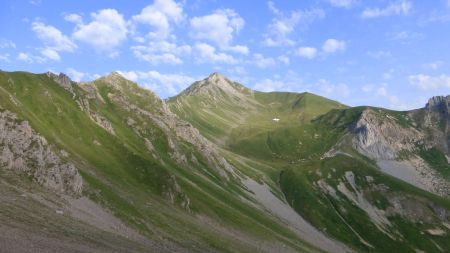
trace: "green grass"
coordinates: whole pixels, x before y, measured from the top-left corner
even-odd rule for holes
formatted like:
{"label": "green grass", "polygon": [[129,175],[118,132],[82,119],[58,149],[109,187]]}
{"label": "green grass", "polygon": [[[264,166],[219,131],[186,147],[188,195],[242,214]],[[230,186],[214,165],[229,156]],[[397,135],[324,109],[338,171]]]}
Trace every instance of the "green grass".
{"label": "green grass", "polygon": [[445,178],[450,181],[450,165],[448,161],[446,156],[440,150],[435,147],[434,147],[427,149],[423,147],[422,146],[419,150],[419,154],[430,166],[441,174]]}
{"label": "green grass", "polygon": [[[128,109],[124,104],[133,104],[156,116],[163,114],[162,101],[153,94],[124,79],[117,79],[120,91],[110,85],[109,80],[102,78],[93,83],[97,88],[102,99],[89,99],[90,110],[102,116],[112,124],[115,135],[110,134],[91,120],[88,113],[81,111],[71,94],[63,89],[45,74],[38,75],[22,72],[8,73],[0,71],[0,104],[2,108],[18,114],[19,118],[28,120],[33,128],[47,139],[55,149],[65,149],[69,154],[68,160],[73,162],[80,171],[85,183],[84,194],[108,208],[118,217],[128,224],[150,237],[158,239],[155,233],[190,248],[194,245],[201,249],[207,250],[211,248],[226,252],[255,252],[255,246],[243,240],[239,241],[214,229],[199,221],[196,215],[208,217],[218,223],[224,229],[233,229],[251,238],[254,242],[259,240],[285,244],[300,251],[316,251],[313,247],[306,245],[290,230],[276,219],[242,201],[240,197],[245,195],[244,191],[235,179],[228,181],[224,180],[217,173],[193,146],[179,141],[173,132],[166,133],[149,117]],[[188,159],[193,153],[199,161],[199,165],[195,165],[191,162],[185,166],[175,163],[171,157],[168,141],[169,136]],[[177,194],[174,205],[165,198],[167,191],[174,188],[172,174],[183,192]],[[145,146],[144,138],[150,139],[160,159],[154,159]],[[181,207],[182,197],[185,193],[191,201],[191,213]],[[77,97],[85,97],[86,93],[81,87],[73,86]],[[136,122],[134,127],[128,126],[127,122],[130,117]],[[114,98],[124,98],[122,102]]]}

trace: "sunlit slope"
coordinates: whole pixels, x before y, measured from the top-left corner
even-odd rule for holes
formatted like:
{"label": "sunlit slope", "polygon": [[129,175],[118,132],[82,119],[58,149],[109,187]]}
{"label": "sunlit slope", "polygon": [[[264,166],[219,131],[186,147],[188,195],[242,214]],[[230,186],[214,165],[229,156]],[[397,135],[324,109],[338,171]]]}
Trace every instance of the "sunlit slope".
{"label": "sunlit slope", "polygon": [[[219,92],[210,97],[200,92],[182,93],[168,101],[172,110],[198,128],[200,132],[223,147],[228,158],[236,164],[245,164],[245,172],[260,178],[276,190],[280,189],[289,203],[300,215],[326,234],[348,245],[358,252],[444,252],[449,249],[449,216],[450,200],[429,192],[390,174],[389,166],[380,168],[379,160],[390,159],[389,162],[402,164],[417,158],[435,172],[429,172],[444,178],[448,176],[448,163],[445,158],[445,136],[447,116],[433,116],[439,124],[434,128],[423,128],[427,121],[427,113],[425,109],[414,112],[400,112],[370,107],[359,107],[351,108],[325,98],[308,93],[271,92],[267,93],[246,90],[244,99],[229,99],[231,95],[210,81],[211,77],[201,81],[203,87],[215,87]],[[223,77],[222,86],[232,82]],[[430,174],[424,174],[424,178],[428,178]]]}
{"label": "sunlit slope", "polygon": [[[82,197],[92,200],[143,236],[159,245],[169,244],[165,250],[169,252],[180,248],[190,252],[250,252],[260,251],[273,252],[285,247],[291,251],[317,252],[317,248],[306,243],[280,220],[261,208],[254,208],[257,204],[235,174],[239,171],[238,163],[235,171],[231,170],[215,148],[187,123],[180,120],[170,112],[163,101],[150,92],[114,73],[90,83],[78,84],[70,82],[58,83],[54,74],[33,74],[22,72],[0,72],[0,109],[16,114],[19,122],[26,120],[36,132],[43,136],[58,154],[62,153],[61,158],[74,164],[83,178]],[[45,213],[27,211],[12,213],[0,209],[1,218],[20,223],[33,229],[40,224],[34,220]],[[3,180],[13,183],[19,180],[21,186],[35,183],[17,171],[17,176],[0,173]],[[49,228],[62,233],[70,233],[60,226],[52,227],[53,222],[50,217]],[[46,199],[46,189],[38,192]],[[13,204],[11,210],[21,209]],[[32,189],[26,186],[25,191]]]}
{"label": "sunlit slope", "polygon": [[[253,91],[229,80],[216,73],[203,80],[195,83],[189,88],[178,95],[168,100],[171,110],[184,119],[188,121],[201,131],[205,136],[224,147],[245,155],[253,155],[270,159],[276,156],[287,155],[292,157],[301,153],[299,143],[301,139],[315,138],[311,128],[310,121],[334,108],[346,108],[346,106],[334,101],[309,93],[273,92],[263,92]],[[240,146],[247,146],[246,150],[239,149]]]}

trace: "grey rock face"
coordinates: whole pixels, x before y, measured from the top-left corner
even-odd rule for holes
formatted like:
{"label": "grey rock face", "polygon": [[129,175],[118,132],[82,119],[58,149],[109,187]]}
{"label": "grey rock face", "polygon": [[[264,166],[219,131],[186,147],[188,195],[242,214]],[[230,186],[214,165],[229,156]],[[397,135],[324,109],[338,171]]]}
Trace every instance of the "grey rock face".
{"label": "grey rock face", "polygon": [[72,85],[72,81],[66,74],[62,73],[61,73],[58,75],[55,74],[51,72],[47,72],[47,76],[48,76],[54,80],[56,82],[62,87],[66,90],[70,92],[71,94],[75,95]]}
{"label": "grey rock face", "polygon": [[68,162],[62,161],[59,156],[55,153],[47,142],[45,138],[36,133],[31,127],[27,121],[20,121],[14,114],[7,111],[0,111],[0,169],[4,170],[8,170],[14,173],[24,173],[33,178],[33,180],[45,187],[60,193],[66,193],[76,195],[80,195],[82,191],[83,185],[82,179],[74,165]]}
{"label": "grey rock face", "polygon": [[450,111],[450,96],[435,96],[431,98],[430,98],[426,106],[427,109],[442,109],[448,111],[446,112]]}
{"label": "grey rock face", "polygon": [[365,110],[362,114],[356,125],[352,131],[354,135],[353,142],[354,148],[363,154],[375,160],[392,160],[397,159],[400,152],[403,151],[412,151],[416,148],[416,144],[422,142],[424,138],[422,133],[413,128],[402,128],[394,119],[387,116],[380,115],[371,110]]}
{"label": "grey rock face", "polygon": [[426,140],[433,146],[437,147],[449,156],[450,156],[450,96],[438,96],[430,98],[425,108],[409,112],[410,117],[415,119],[417,125],[421,128],[425,130],[426,136]]}

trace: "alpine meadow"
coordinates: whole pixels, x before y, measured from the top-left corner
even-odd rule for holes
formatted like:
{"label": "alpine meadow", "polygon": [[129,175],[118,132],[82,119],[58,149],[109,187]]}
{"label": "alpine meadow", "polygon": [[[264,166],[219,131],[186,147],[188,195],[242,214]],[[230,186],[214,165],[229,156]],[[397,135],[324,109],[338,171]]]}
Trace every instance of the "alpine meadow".
{"label": "alpine meadow", "polygon": [[450,252],[450,98],[449,45],[450,1],[386,0],[369,2],[357,0],[258,1],[164,0],[132,1],[78,1],[32,0],[0,2],[0,153],[0,253],[65,252],[69,253],[214,252],[328,252],[433,253]]}

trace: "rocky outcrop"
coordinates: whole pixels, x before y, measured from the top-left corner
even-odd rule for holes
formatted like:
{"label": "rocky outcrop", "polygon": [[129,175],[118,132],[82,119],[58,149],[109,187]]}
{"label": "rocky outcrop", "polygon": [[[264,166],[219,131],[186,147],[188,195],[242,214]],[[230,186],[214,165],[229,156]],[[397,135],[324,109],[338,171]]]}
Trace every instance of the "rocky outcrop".
{"label": "rocky outcrop", "polygon": [[27,121],[20,121],[13,113],[6,111],[0,111],[0,169],[9,172],[28,175],[35,181],[41,185],[58,193],[66,193],[76,195],[80,195],[82,191],[83,185],[82,179],[74,165],[61,159],[47,142],[45,138],[36,133],[31,127]]}
{"label": "rocky outcrop", "polygon": [[375,160],[393,160],[398,158],[401,152],[411,152],[416,149],[418,144],[422,144],[425,136],[417,130],[411,127],[403,127],[397,123],[395,118],[387,114],[379,113],[369,109],[362,112],[360,117],[355,126],[351,131],[354,136],[352,146],[361,153]]}
{"label": "rocky outcrop", "polygon": [[98,125],[104,129],[108,132],[113,135],[115,135],[115,132],[113,127],[112,126],[111,122],[106,119],[106,118],[99,114],[94,112],[90,112],[90,118]]}
{"label": "rocky outcrop", "polygon": [[436,110],[441,111],[444,113],[449,113],[450,111],[450,96],[435,96],[431,98],[430,98],[427,104],[426,105],[426,109],[432,110]]}
{"label": "rocky outcrop", "polygon": [[57,83],[63,88],[68,91],[74,96],[75,96],[75,93],[73,87],[72,81],[66,74],[62,73],[61,73],[58,75],[55,74],[51,72],[47,72],[47,76],[52,79]]}
{"label": "rocky outcrop", "polygon": [[411,117],[415,119],[417,125],[425,130],[426,130],[426,138],[429,143],[433,146],[435,146],[448,155],[450,155],[450,96],[438,96],[430,98],[424,109],[414,110],[409,113]]}

